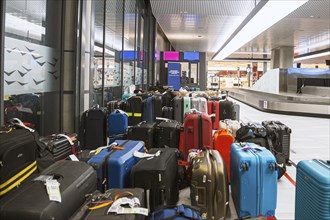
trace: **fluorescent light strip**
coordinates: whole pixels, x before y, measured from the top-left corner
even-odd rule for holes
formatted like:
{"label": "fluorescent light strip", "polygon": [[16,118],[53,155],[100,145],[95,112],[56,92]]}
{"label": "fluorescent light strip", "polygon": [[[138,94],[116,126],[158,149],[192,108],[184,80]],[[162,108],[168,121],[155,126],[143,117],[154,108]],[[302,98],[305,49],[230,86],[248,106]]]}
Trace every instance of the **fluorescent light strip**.
{"label": "fluorescent light strip", "polygon": [[307,2],[309,0],[291,0],[283,1],[273,0],[269,0],[250,20],[233,38],[212,60],[222,60],[227,57],[231,54],[250,41],[273,25],[298,8]]}
{"label": "fluorescent light strip", "polygon": [[302,61],[303,60],[315,58],[325,56],[330,56],[330,51],[328,51],[326,52],[321,53],[310,55],[309,55],[297,58],[294,59],[294,62]]}
{"label": "fluorescent light strip", "polygon": [[[94,50],[98,52],[103,53],[103,48],[102,48],[98,46],[94,45]],[[111,55],[109,56],[113,56],[116,54],[114,52],[109,50],[110,49],[105,49],[105,53]]]}

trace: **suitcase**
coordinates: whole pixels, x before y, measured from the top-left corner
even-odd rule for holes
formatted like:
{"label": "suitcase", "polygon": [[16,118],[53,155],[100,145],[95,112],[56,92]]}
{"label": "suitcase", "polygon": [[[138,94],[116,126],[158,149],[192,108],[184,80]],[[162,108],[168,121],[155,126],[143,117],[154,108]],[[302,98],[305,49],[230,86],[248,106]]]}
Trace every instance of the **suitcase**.
{"label": "suitcase", "polygon": [[180,132],[182,125],[181,123],[174,120],[165,120],[167,121],[163,121],[156,126],[155,129],[155,147],[159,148],[165,146],[167,146],[173,148],[178,148],[179,146],[180,136]]}
{"label": "suitcase", "polygon": [[[134,197],[138,199],[141,205],[135,208],[146,208],[145,199],[145,193],[143,189],[139,188],[114,188],[108,190],[103,194],[98,191],[94,192],[91,196],[89,196],[87,200],[73,215],[69,220],[96,220],[94,219],[103,220],[123,220],[121,219],[130,220],[144,220],[145,216],[141,214],[121,214],[111,213],[107,214],[108,210],[111,205],[106,206],[98,209],[93,210],[89,210],[89,207],[94,207],[100,204],[108,202],[110,200],[114,201],[117,196],[119,199],[125,197],[130,199]],[[135,210],[129,209],[131,212]]]}
{"label": "suitcase", "polygon": [[191,102],[190,97],[183,97],[183,121],[184,119],[186,114],[190,112],[191,108]]}
{"label": "suitcase", "polygon": [[228,128],[231,132],[234,138],[235,139],[236,139],[236,135],[237,131],[241,126],[241,123],[238,121],[237,120],[225,119],[226,120],[222,120],[219,122],[219,126],[220,130],[222,128]]}
{"label": "suitcase", "polygon": [[156,97],[153,96],[149,97],[143,101],[143,109],[142,120],[147,122],[148,123],[152,123],[156,121],[156,117],[154,109],[155,99],[155,98]]}
{"label": "suitcase", "polygon": [[154,97],[154,111],[155,117],[162,117],[162,106],[163,108],[162,99],[162,95],[160,94],[156,94],[152,97]]}
{"label": "suitcase", "polygon": [[242,142],[243,142],[249,139],[254,138],[262,137],[266,137],[267,134],[266,129],[264,126],[259,123],[253,122],[250,122],[246,123],[241,123],[241,127],[237,130],[236,135],[236,137],[237,141]]}
{"label": "suitcase", "polygon": [[127,100],[126,109],[126,111],[129,117],[128,121],[128,125],[131,126],[135,125],[141,122],[142,120],[142,111],[143,105],[142,98],[139,96],[133,96]]}
{"label": "suitcase", "polygon": [[183,97],[177,96],[176,97],[175,96],[173,100],[174,116],[174,120],[175,120],[182,123],[183,121]]}
{"label": "suitcase", "polygon": [[127,132],[128,126],[128,114],[125,112],[119,109],[115,109],[109,116],[108,120],[108,124],[109,136],[113,136],[123,134]]}
{"label": "suitcase", "polygon": [[295,219],[304,220],[311,219],[326,220],[330,219],[330,214],[329,210],[330,204],[330,161],[318,160],[303,160],[298,163],[297,167],[296,182],[295,205]]}
{"label": "suitcase", "polygon": [[184,160],[188,159],[187,158],[188,153],[189,149],[201,149],[204,147],[208,147],[213,148],[212,125],[211,119],[209,115],[205,113],[195,112],[197,111],[192,111],[192,113],[187,114],[185,119],[184,122],[184,148],[180,149],[183,154]]}
{"label": "suitcase", "polygon": [[37,159],[37,143],[36,145],[34,134],[27,130],[23,128],[2,128],[0,134],[0,176],[0,196],[2,196],[18,186],[30,176],[37,170],[36,157]]}
{"label": "suitcase", "polygon": [[210,115],[214,114],[214,117],[211,117],[212,123],[212,129],[214,130],[218,130],[219,128],[219,102],[217,101],[209,101],[207,102],[208,108],[207,107],[208,111],[209,116]]}
{"label": "suitcase", "polygon": [[238,216],[242,218],[247,216],[252,217],[256,217],[260,215],[267,216],[275,216],[275,212],[277,200],[277,174],[276,161],[274,155],[267,149],[251,143],[234,143],[231,147],[230,157],[231,187],[232,196]]}
{"label": "suitcase", "polygon": [[206,98],[202,97],[195,97],[197,98],[192,98],[191,101],[191,109],[195,109],[201,112],[208,113],[207,102]]}
{"label": "suitcase", "polygon": [[185,220],[183,219],[192,220],[202,220],[202,218],[200,215],[199,211],[191,207],[184,205],[177,205],[179,206],[167,207],[163,208],[156,211],[151,214],[150,220],[162,220],[171,219],[176,220],[174,219],[181,220]]}
{"label": "suitcase", "polygon": [[274,153],[278,163],[280,164],[283,163],[285,164],[290,158],[290,143],[291,129],[282,123],[278,121],[263,121],[262,124],[266,128],[268,143],[272,149],[270,150]]}
{"label": "suitcase", "polygon": [[117,101],[110,101],[108,102],[107,103],[107,110],[110,115],[115,109],[120,109],[120,107],[121,107],[119,102]]}
{"label": "suitcase", "polygon": [[263,137],[257,137],[259,138],[254,138],[248,139],[244,142],[247,142],[254,143],[258,145],[266,148],[269,149],[267,142],[267,139]]}
{"label": "suitcase", "polygon": [[97,175],[97,187],[101,192],[105,192],[108,188],[124,188],[129,186],[129,177],[132,166],[136,164],[139,160],[139,158],[133,156],[134,151],[144,152],[144,143],[140,141],[116,140],[113,144],[109,145],[109,147],[104,149],[93,157],[87,162],[96,169]]}
{"label": "suitcase", "polygon": [[170,148],[153,148],[147,153],[154,154],[160,152],[158,156],[153,156],[155,157],[141,159],[132,169],[131,174],[131,181],[132,187],[136,187],[145,189],[147,197],[149,197],[149,202],[148,207],[151,213],[158,207],[161,206],[176,205],[178,198],[179,191],[178,186],[178,158],[180,153],[178,149]]}
{"label": "suitcase", "polygon": [[220,120],[230,119],[234,119],[234,114],[236,118],[236,112],[235,114],[234,106],[233,102],[228,100],[224,100],[219,102],[219,106],[220,114],[219,113]]}
{"label": "suitcase", "polygon": [[173,105],[172,101],[175,96],[171,91],[165,91],[167,92],[163,93],[162,98],[162,106],[173,107]]}
{"label": "suitcase", "polygon": [[82,149],[95,149],[100,146],[105,146],[107,143],[107,113],[106,109],[102,108],[94,107],[93,108],[88,110],[84,112],[81,118],[81,123],[79,136],[80,140],[80,144]]}
{"label": "suitcase", "polygon": [[[84,162],[70,161],[63,160],[57,162],[45,170],[35,179],[30,181],[23,185],[13,193],[0,200],[0,219],[4,219],[8,220],[15,219],[33,220],[38,219],[67,219],[85,202],[85,195],[94,192],[96,189],[96,174],[93,168]],[[46,176],[50,176],[58,181],[60,185],[61,202],[51,201],[49,199],[44,181]]]}
{"label": "suitcase", "polygon": [[78,135],[74,133],[66,135],[62,134],[55,134],[40,138],[40,142],[41,142],[47,146],[47,148],[52,154],[55,161],[62,160],[66,158],[70,155],[72,154],[76,154],[80,151],[80,147],[78,143],[77,136]]}
{"label": "suitcase", "polygon": [[235,120],[239,121],[240,119],[240,105],[236,103],[233,103],[233,106],[234,112],[231,119],[234,120]]}
{"label": "suitcase", "polygon": [[199,207],[203,217],[209,220],[218,219],[224,219],[227,213],[229,206],[229,189],[227,177],[227,172],[225,164],[218,151],[214,150],[204,150],[197,157],[193,158],[191,165],[191,205]]}
{"label": "suitcase", "polygon": [[228,182],[230,182],[230,153],[231,145],[233,144],[234,140],[233,136],[228,129],[221,129],[215,133],[214,136],[214,150],[217,150],[220,154],[223,159],[227,169],[228,178]]}
{"label": "suitcase", "polygon": [[174,116],[173,107],[171,107],[163,106],[162,111],[162,116],[163,118],[174,119]]}
{"label": "suitcase", "polygon": [[143,121],[138,124],[134,126],[130,127],[129,126],[127,137],[128,140],[137,140],[142,141],[145,143],[145,147],[148,149],[155,147],[154,138],[154,132],[156,124],[157,123],[150,123],[150,124]]}

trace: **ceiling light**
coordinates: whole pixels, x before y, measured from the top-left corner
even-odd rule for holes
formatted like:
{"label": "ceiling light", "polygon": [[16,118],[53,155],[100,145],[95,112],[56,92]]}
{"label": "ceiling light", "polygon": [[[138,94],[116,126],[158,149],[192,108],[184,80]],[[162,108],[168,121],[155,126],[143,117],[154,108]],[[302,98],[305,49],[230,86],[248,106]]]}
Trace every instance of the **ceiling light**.
{"label": "ceiling light", "polygon": [[304,56],[297,58],[294,59],[294,62],[298,62],[303,60],[315,58],[325,56],[330,56],[330,51],[326,51],[326,52],[319,53],[311,55]]}
{"label": "ceiling light", "polygon": [[270,0],[266,1],[260,1],[256,7],[246,18],[225,44],[221,47],[217,54],[211,59],[216,60],[222,60],[227,57],[231,54],[250,41],[273,25],[295,10],[299,7],[306,3],[309,0],[295,0],[285,1]]}

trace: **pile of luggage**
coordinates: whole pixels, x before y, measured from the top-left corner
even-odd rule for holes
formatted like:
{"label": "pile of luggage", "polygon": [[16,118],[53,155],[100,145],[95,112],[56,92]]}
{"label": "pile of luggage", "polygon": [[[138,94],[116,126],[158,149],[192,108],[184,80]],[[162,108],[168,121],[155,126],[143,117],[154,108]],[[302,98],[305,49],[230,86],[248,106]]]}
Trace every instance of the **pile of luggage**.
{"label": "pile of luggage", "polygon": [[[111,101],[106,108],[93,107],[82,114],[80,134],[56,134],[46,137],[41,137],[33,130],[25,126],[16,119],[0,132],[0,156],[1,160],[0,191],[0,219],[7,219],[225,219],[228,213],[230,192],[239,218],[250,218],[262,216],[266,219],[274,219],[277,199],[277,184],[279,164],[286,164],[289,160],[291,130],[282,123],[274,121],[265,121],[261,124],[239,122],[239,105],[229,100],[216,97],[210,97],[205,93],[198,92],[190,93],[185,96],[176,96],[170,91],[161,94],[153,92],[140,93],[130,97],[125,101]],[[179,198],[179,189],[190,187],[190,204],[177,205]]]}

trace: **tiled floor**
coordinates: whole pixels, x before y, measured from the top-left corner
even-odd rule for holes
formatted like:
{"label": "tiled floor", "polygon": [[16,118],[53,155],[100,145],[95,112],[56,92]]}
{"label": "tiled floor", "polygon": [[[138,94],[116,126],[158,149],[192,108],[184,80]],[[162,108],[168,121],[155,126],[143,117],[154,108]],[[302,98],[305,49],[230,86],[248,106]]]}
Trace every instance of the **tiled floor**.
{"label": "tiled floor", "polygon": [[[278,114],[274,114],[262,112],[240,102],[241,121],[250,121],[261,122],[265,120],[276,120],[280,121],[292,129],[291,140],[291,152],[290,159],[297,164],[300,160],[317,159],[330,159],[330,119],[286,115]],[[276,213],[276,217],[280,220],[289,220],[294,219],[295,199],[295,186],[284,176],[278,181],[278,193]],[[189,189],[185,189],[180,192],[180,203],[189,204]],[[293,165],[287,168],[287,173],[295,181],[296,175],[296,169]],[[231,204],[231,217],[227,219],[237,219],[236,215]]]}

